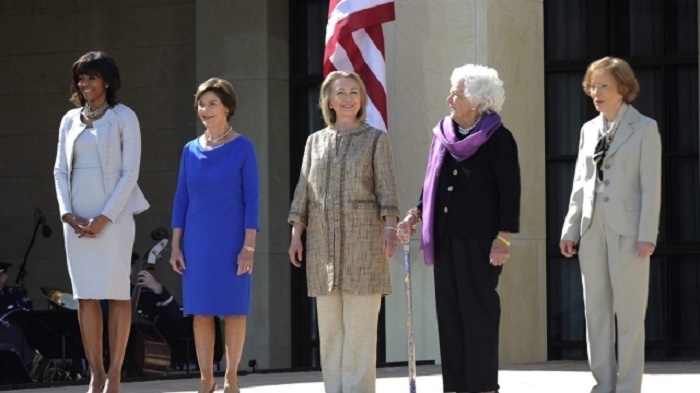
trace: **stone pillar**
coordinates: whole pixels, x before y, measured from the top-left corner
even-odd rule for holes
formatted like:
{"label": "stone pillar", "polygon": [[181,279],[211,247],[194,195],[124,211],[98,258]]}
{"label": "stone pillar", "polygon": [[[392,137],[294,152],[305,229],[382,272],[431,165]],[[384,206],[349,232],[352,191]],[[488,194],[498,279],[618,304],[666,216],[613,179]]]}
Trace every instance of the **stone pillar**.
{"label": "stone pillar", "polygon": [[486,63],[497,70],[506,88],[506,102],[502,113],[504,122],[514,134],[518,144],[522,185],[520,233],[514,237],[512,256],[503,272],[499,286],[502,308],[500,351],[501,361],[505,363],[547,361],[546,290],[546,184],[545,164],[544,37],[543,4],[541,0],[509,0],[495,1],[479,0],[486,12],[486,33],[483,41]]}
{"label": "stone pillar", "polygon": [[[519,147],[523,187],[521,206],[521,233],[514,236],[511,257],[502,274],[499,288],[502,304],[501,339],[501,363],[546,361],[545,200],[544,134],[543,13],[542,1],[505,0],[496,2],[485,0],[406,0],[396,3],[396,21],[386,25],[389,114],[389,129],[395,153],[402,211],[414,206],[421,190],[432,129],[439,119],[449,113],[445,99],[450,87],[449,78],[453,69],[466,63],[477,63],[495,68],[506,86],[506,100],[502,114],[505,124],[514,134]],[[417,359],[440,361],[435,310],[432,268],[424,266],[417,237],[411,243],[413,266],[413,320]],[[401,253],[392,260],[392,280],[394,295],[387,297],[387,361],[406,360],[404,277]]]}

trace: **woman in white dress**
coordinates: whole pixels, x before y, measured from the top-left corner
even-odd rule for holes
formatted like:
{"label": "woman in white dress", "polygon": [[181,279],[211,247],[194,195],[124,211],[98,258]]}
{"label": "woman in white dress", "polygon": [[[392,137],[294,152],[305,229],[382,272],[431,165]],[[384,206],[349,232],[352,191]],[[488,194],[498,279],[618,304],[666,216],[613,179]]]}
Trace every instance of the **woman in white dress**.
{"label": "woman in white dress", "polygon": [[[71,101],[78,107],[67,112],[60,124],[57,156],[54,171],[55,185],[63,226],[69,274],[71,278],[73,295],[78,301],[78,315],[85,354],[90,367],[91,379],[88,392],[119,392],[121,373],[131,321],[130,284],[130,260],[135,234],[134,215],[147,209],[149,205],[137,184],[139,171],[141,143],[138,119],[133,111],[116,100],[116,93],[121,83],[116,62],[104,52],[96,51],[81,56],[72,66],[73,83]],[[108,299],[109,308],[107,327],[110,352],[109,368],[106,372],[103,361],[103,319],[100,299]]]}

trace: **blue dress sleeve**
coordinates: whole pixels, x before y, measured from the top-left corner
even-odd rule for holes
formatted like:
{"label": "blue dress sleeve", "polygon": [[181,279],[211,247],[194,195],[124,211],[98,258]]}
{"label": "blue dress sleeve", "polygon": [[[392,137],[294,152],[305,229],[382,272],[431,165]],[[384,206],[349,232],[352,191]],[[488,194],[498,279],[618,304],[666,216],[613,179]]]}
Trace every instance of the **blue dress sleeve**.
{"label": "blue dress sleeve", "polygon": [[242,170],[243,197],[244,205],[244,228],[249,229],[254,229],[259,230],[259,177],[257,160],[253,143],[249,141],[246,148]]}
{"label": "blue dress sleeve", "polygon": [[186,159],[188,155],[189,145],[188,143],[183,150],[181,158],[178,180],[178,183],[174,199],[172,219],[172,228],[184,228],[186,214],[189,203],[189,197],[187,183],[187,172]]}

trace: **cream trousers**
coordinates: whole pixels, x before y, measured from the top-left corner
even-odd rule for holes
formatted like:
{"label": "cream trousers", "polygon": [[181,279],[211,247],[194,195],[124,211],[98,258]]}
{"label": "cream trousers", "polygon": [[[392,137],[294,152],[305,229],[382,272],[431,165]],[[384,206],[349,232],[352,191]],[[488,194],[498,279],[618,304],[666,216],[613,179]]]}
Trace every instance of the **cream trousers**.
{"label": "cream trousers", "polygon": [[381,304],[381,295],[354,295],[334,291],[327,295],[316,297],[320,342],[322,374],[326,393],[374,393],[376,381],[376,354],[378,317]]}

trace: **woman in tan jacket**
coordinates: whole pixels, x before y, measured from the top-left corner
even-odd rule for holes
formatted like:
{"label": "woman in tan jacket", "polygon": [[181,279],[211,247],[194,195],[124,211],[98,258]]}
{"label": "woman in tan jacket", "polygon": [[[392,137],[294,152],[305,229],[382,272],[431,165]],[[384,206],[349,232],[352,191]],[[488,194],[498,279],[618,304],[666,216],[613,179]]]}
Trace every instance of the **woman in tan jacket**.
{"label": "woman in tan jacket", "polygon": [[291,264],[301,267],[303,249],[301,233],[307,231],[306,246],[308,295],[316,298],[319,327],[322,366],[325,389],[328,393],[359,392],[375,392],[377,323],[382,296],[391,293],[388,260],[395,252],[397,241],[398,200],[392,152],[387,134],[366,124],[366,88],[357,73],[336,71],[328,75],[321,87],[320,105],[327,127],[309,136],[306,144],[302,167],[288,219],[293,226],[289,253]]}

